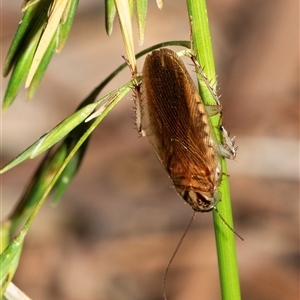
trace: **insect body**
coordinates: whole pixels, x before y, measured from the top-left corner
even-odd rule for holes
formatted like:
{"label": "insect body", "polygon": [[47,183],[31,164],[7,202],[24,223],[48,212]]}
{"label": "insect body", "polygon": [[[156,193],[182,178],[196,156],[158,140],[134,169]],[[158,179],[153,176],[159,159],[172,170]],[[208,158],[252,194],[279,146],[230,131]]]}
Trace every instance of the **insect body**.
{"label": "insect body", "polygon": [[215,137],[206,108],[191,77],[187,71],[182,61],[176,53],[169,49],[164,48],[153,52],[146,57],[143,69],[143,78],[137,97],[137,127],[142,134],[147,136],[159,160],[173,181],[175,189],[190,206],[196,211],[209,211],[215,208],[216,203],[219,199],[218,187],[222,177],[220,147]]}

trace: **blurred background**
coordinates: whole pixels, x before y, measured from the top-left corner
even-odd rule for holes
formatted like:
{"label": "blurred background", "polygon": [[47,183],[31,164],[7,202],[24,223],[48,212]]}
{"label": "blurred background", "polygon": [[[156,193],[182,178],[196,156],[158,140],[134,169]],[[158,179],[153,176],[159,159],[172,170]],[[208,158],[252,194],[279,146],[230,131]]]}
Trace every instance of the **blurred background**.
{"label": "blurred background", "polygon": [[[299,38],[299,4],[292,0],[243,1],[239,0],[207,0],[218,79],[226,127],[236,139],[239,149],[236,161],[228,163],[235,224],[235,228],[245,241],[237,240],[237,251],[240,273],[242,296],[243,300],[299,300]],[[132,94],[128,94],[104,120],[94,134],[80,170],[58,206],[53,208],[50,199],[40,211],[26,239],[25,246],[14,282],[33,299],[50,299],[151,300],[162,299],[162,275],[193,212],[171,187],[171,181],[157,160],[146,138],[139,138],[133,123]],[[1,116],[2,166],[72,112],[97,84],[123,62],[124,49],[117,21],[111,38],[104,31],[104,6],[102,1],[86,0],[80,2],[70,36],[61,54],[55,55],[34,98],[29,102],[25,101],[26,95],[23,89],[13,106]],[[196,299],[220,299],[219,279],[212,220],[212,214],[198,214],[172,265],[167,278],[167,294],[169,300]],[[189,26],[185,1],[166,1],[162,10],[157,9],[155,1],[149,1],[145,43],[138,51],[157,43],[169,40],[189,40]],[[41,159],[26,162],[1,176],[1,218],[5,218],[17,202]],[[21,16],[21,1],[2,0],[1,59],[2,65]],[[130,80],[129,70],[125,70],[103,91],[102,95]],[[6,77],[0,81],[2,98],[8,81]]]}

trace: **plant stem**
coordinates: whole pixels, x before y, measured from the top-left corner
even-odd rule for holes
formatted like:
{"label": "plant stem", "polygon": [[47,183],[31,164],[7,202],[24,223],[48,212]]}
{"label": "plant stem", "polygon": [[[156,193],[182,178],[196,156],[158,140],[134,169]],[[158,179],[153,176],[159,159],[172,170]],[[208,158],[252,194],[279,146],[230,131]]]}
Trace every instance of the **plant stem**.
{"label": "plant stem", "polygon": [[[237,262],[235,240],[234,232],[224,224],[219,215],[214,211],[213,213],[217,251],[222,300],[241,300]],[[188,13],[191,21],[193,50],[196,55],[198,61],[204,70],[205,73],[215,88],[216,82],[216,75],[209,25],[206,4],[206,0],[187,0]],[[221,200],[218,205],[218,210],[229,226],[233,228],[233,223],[230,197],[229,184],[227,175],[223,175],[223,179],[220,185],[219,190],[221,194]],[[207,93],[207,89],[199,84],[200,93],[204,103],[207,105],[215,102],[211,93]],[[220,132],[219,128],[220,120],[220,116],[214,116],[212,119],[212,124],[217,136],[220,140]],[[222,170],[223,174],[227,174],[226,162],[224,158],[222,160]]]}

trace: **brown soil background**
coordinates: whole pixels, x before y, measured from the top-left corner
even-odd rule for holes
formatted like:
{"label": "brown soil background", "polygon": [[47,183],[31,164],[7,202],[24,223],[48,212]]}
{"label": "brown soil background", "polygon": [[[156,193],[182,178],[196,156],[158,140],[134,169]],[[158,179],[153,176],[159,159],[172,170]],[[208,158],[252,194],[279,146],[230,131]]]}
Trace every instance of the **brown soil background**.
{"label": "brown soil background", "polygon": [[[236,230],[245,238],[244,242],[237,240],[237,249],[243,300],[299,300],[299,69],[299,5],[295,0],[240,1],[236,0],[222,1],[211,0],[208,5],[218,77],[226,127],[236,138],[239,148],[237,162],[228,162]],[[95,132],[80,171],[57,207],[53,208],[48,201],[41,210],[28,236],[14,282],[33,299],[54,299],[147,300],[162,299],[161,284],[163,272],[188,222],[192,211],[172,189],[170,180],[156,159],[146,138],[140,140],[133,124],[132,97],[128,94]],[[1,116],[2,164],[7,162],[74,110],[93,88],[123,61],[121,56],[125,54],[117,22],[111,37],[107,37],[104,30],[104,13],[102,1],[88,0],[80,2],[73,29],[62,54],[55,55],[33,101],[26,102],[24,89],[11,108]],[[167,280],[167,292],[169,300],[220,299],[218,270],[211,214],[199,214],[171,267]],[[189,39],[189,25],[184,1],[166,1],[162,11],[157,8],[154,1],[150,1],[144,48],[166,40]],[[17,201],[41,159],[36,159],[22,164],[1,177],[1,214],[4,219]],[[21,16],[20,9],[21,1],[2,1],[1,56],[2,64]],[[103,94],[125,83],[131,75],[126,70],[107,87]],[[1,84],[2,96],[8,81],[6,77]]]}

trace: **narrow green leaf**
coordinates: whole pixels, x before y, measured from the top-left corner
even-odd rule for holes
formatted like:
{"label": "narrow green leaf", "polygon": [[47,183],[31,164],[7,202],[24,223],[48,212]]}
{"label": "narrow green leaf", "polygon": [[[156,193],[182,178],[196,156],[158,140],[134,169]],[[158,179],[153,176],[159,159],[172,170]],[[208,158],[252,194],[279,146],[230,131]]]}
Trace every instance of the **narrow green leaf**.
{"label": "narrow green leaf", "polygon": [[59,52],[61,51],[69,35],[74,19],[78,4],[79,0],[69,0],[70,2],[69,6],[67,7],[68,9],[66,13],[67,15],[65,22],[63,22],[59,25],[58,36],[58,42],[56,47],[56,51]]}
{"label": "narrow green leaf", "polygon": [[10,222],[5,220],[6,221],[2,221],[0,227],[0,253],[2,253],[5,248],[6,248],[9,243],[10,233],[9,235],[11,226]]}
{"label": "narrow green leaf", "polygon": [[10,225],[10,234],[12,235],[15,231],[30,215],[47,188],[66,158],[68,154],[67,144],[62,144],[57,150],[51,149],[40,164],[34,175],[30,181],[22,196],[14,210],[8,218]]}
{"label": "narrow green leaf", "polygon": [[135,55],[133,38],[132,25],[131,16],[130,5],[129,7],[130,2],[119,0],[115,0],[116,7],[123,39],[124,46],[126,51],[128,60],[134,73],[137,71]]}
{"label": "narrow green leaf", "polygon": [[36,157],[48,149],[68,134],[72,130],[82,122],[90,115],[97,105],[97,104],[93,103],[86,106],[77,111],[56,126],[40,140],[40,142],[32,152],[30,158]]}
{"label": "narrow green leaf", "polygon": [[65,10],[69,0],[52,0],[48,13],[48,18],[43,29],[40,39],[33,58],[31,66],[29,70],[28,75],[25,82],[25,88],[29,87],[33,77],[48,47],[51,42],[53,37],[57,31],[59,25],[62,19]]}
{"label": "narrow green leaf", "polygon": [[130,16],[132,18],[135,11],[135,0],[127,0],[129,6]]}
{"label": "narrow green leaf", "polygon": [[64,137],[73,129],[86,119],[96,107],[97,103],[93,104],[90,104],[82,108],[71,115],[52,129],[50,132],[45,134],[38,140],[30,146],[24,151],[0,170],[0,174],[5,172],[19,164],[24,161],[30,158],[33,158],[37,156],[48,149]]}
{"label": "narrow green leaf", "polygon": [[34,54],[39,39],[37,34],[37,36],[36,37],[32,39],[31,43],[27,45],[27,49],[19,56],[18,60],[15,65],[8,84],[3,101],[2,105],[4,110],[5,109],[6,109],[12,104],[16,97],[20,88],[25,80],[26,77],[28,73]]}
{"label": "narrow green leaf", "polygon": [[[55,191],[54,195],[53,196],[53,204],[57,204],[65,192],[71,181],[77,172],[81,163],[83,157],[88,144],[88,139],[73,156],[73,157],[60,176],[57,180],[57,181],[54,187]],[[68,154],[73,148],[73,147],[69,149]],[[75,139],[74,141],[74,146],[75,144]],[[79,140],[77,139],[76,143]]]}
{"label": "narrow green leaf", "polygon": [[[47,48],[45,53],[42,58],[40,63],[38,66],[33,78],[27,91],[27,98],[28,100],[32,98],[38,87],[49,64],[54,53],[56,48],[56,44],[57,38],[55,35]],[[28,69],[28,70],[28,72],[31,65],[31,63]]]}
{"label": "narrow green leaf", "polygon": [[26,236],[27,230],[22,230],[10,243],[0,256],[0,265],[1,269],[0,276],[0,282],[1,286],[0,293],[0,297],[2,297],[6,288],[11,281],[14,275],[18,265],[20,256],[22,249],[25,236]]}
{"label": "narrow green leaf", "polygon": [[57,52],[61,51],[66,41],[73,23],[74,18],[79,0],[70,0],[70,6],[66,7],[68,8],[66,19],[64,23],[59,24],[59,27],[54,35],[43,56],[40,63],[37,68],[33,78],[28,88],[27,95],[27,99],[31,99],[36,91],[50,62],[56,49]]}
{"label": "narrow green leaf", "polygon": [[46,135],[43,135],[41,138],[26,149],[11,161],[5,165],[5,166],[0,169],[0,174],[2,174],[6,172],[24,161],[30,158],[31,155],[33,151],[37,146],[40,142],[40,139],[44,139],[42,138]]}
{"label": "narrow green leaf", "polygon": [[105,25],[107,34],[110,36],[113,30],[113,24],[115,17],[116,13],[116,9],[114,0],[105,0]]}
{"label": "narrow green leaf", "polygon": [[29,88],[27,96],[29,100],[34,94],[37,89],[42,78],[53,55],[55,50],[60,51],[65,43],[72,25],[79,0],[40,0],[36,2],[27,1],[24,6],[25,12],[16,33],[10,48],[8,52],[3,72],[4,76],[8,75],[10,71],[14,68],[5,95],[3,102],[3,108],[8,108],[13,102],[21,86],[25,82],[25,87]]}
{"label": "narrow green leaf", "polygon": [[50,3],[46,0],[41,0],[29,6],[26,9],[13,40],[10,48],[8,52],[3,72],[4,76],[8,75],[8,74],[13,67],[13,69],[2,105],[5,110],[12,104],[22,84],[23,84],[30,69],[37,46],[40,40],[40,36],[43,30],[43,26],[47,20],[47,14]]}
{"label": "narrow green leaf", "polygon": [[145,31],[146,21],[147,10],[148,0],[136,0],[137,19],[139,36],[139,44],[142,45],[144,40],[144,35]]}
{"label": "narrow green leaf", "polygon": [[22,53],[26,52],[28,45],[32,43],[31,39],[36,36],[37,32],[41,32],[41,29],[47,17],[47,13],[49,6],[49,1],[41,0],[36,3],[28,7],[24,13],[14,37],[6,58],[3,71],[3,76],[5,77],[8,75],[16,61]]}

